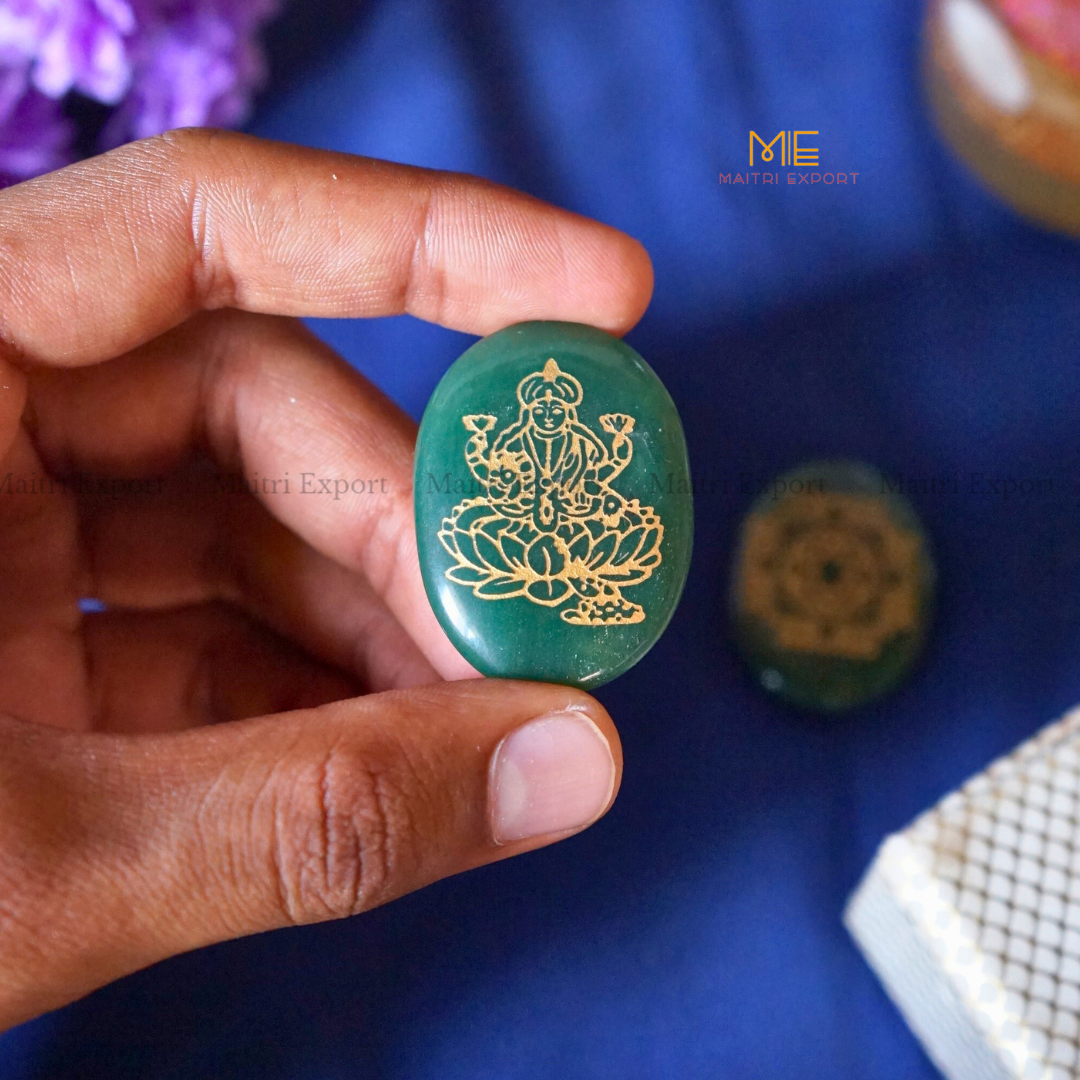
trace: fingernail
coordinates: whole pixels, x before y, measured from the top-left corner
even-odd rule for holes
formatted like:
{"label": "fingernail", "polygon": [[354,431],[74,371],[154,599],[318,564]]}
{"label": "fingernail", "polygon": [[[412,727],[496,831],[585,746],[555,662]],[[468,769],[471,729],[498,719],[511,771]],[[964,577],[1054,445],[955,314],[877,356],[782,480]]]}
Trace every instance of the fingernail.
{"label": "fingernail", "polygon": [[580,712],[562,712],[535,719],[506,736],[493,754],[489,783],[492,833],[497,844],[581,828],[598,819],[610,800],[615,780],[615,766],[609,744],[595,724]]}

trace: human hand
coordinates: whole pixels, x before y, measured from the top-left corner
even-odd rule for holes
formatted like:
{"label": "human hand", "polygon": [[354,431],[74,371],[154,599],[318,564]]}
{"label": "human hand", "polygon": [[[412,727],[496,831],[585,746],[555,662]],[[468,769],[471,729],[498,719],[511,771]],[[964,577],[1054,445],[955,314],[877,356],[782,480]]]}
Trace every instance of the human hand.
{"label": "human hand", "polygon": [[[558,840],[588,825],[611,805],[622,769],[618,738],[604,710],[586,694],[562,687],[475,679],[434,620],[419,578],[410,501],[414,424],[289,316],[376,316],[403,312],[479,334],[528,318],[569,319],[625,332],[647,305],[653,279],[645,251],[616,231],[479,180],[208,132],[181,132],[146,142],[0,193],[0,985],[0,1027],[8,1027],[166,956],[247,933],[357,913],[441,877]],[[106,609],[83,613],[79,599],[93,597]]]}

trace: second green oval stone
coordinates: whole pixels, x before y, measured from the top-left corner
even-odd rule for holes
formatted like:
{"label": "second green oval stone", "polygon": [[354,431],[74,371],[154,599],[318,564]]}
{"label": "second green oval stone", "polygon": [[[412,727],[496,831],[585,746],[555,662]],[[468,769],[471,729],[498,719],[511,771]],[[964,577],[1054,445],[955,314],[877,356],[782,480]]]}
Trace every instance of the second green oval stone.
{"label": "second green oval stone", "polygon": [[907,499],[893,489],[879,471],[855,461],[824,461],[803,465],[775,481],[755,502],[744,521],[734,567],[731,607],[737,644],[765,689],[803,708],[835,713],[869,702],[894,688],[906,677],[920,653],[931,617],[935,575],[924,530]]}
{"label": "second green oval stone", "polygon": [[685,440],[675,405],[656,375],[631,347],[602,331],[576,323],[534,322],[512,326],[477,342],[445,373],[425,411],[418,438],[414,482],[417,545],[424,584],[437,617],[458,650],[483,674],[597,687],[630,668],[658,640],[676,607],[687,575],[692,543],[692,497]]}

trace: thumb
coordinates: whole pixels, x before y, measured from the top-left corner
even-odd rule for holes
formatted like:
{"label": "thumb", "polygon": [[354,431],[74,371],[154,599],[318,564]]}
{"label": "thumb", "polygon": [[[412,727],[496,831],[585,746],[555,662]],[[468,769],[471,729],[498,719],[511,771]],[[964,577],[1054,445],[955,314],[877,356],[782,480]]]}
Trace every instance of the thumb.
{"label": "thumb", "polygon": [[546,685],[482,680],[385,693],[309,710],[162,736],[77,735],[8,719],[0,723],[0,1028],[73,1000],[106,982],[179,952],[257,931],[352,915],[448,875],[552,842],[586,827],[608,809],[618,786],[622,759],[617,735],[603,707],[580,691]]}

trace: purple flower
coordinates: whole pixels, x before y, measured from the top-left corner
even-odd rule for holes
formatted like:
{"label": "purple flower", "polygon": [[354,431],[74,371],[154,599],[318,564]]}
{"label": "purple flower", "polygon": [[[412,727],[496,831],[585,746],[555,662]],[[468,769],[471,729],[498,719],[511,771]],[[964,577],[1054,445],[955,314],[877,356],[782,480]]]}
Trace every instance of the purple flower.
{"label": "purple flower", "polygon": [[130,85],[131,71],[125,40],[136,31],[134,13],[126,0],[1,0],[0,5],[0,56],[8,57],[11,65],[28,64],[32,86],[48,97],[59,99],[73,89],[106,104],[116,104]]}
{"label": "purple flower", "polygon": [[130,48],[136,72],[132,90],[110,122],[105,135],[107,145],[115,145],[130,138],[141,138],[180,126],[236,126],[248,115],[253,91],[261,85],[265,75],[264,59],[254,34],[261,22],[274,13],[275,5],[267,0],[185,0],[166,1],[140,0],[139,9],[140,32]]}
{"label": "purple flower", "polygon": [[68,160],[75,131],[62,115],[60,101],[71,91],[116,108],[101,139],[106,147],[180,126],[234,126],[246,119],[253,94],[265,76],[264,59],[256,37],[260,26],[277,11],[277,0],[0,0],[0,185],[54,168]]}
{"label": "purple flower", "polygon": [[70,148],[74,133],[72,124],[64,118],[58,103],[28,86],[26,69],[0,69],[0,187],[64,166],[72,160]]}

